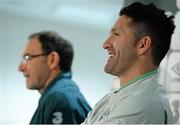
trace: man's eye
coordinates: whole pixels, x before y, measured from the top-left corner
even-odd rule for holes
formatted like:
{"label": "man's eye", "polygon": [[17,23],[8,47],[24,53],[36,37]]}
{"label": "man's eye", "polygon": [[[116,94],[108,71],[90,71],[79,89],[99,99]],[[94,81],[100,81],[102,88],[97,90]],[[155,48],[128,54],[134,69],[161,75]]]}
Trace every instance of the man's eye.
{"label": "man's eye", "polygon": [[119,36],[119,34],[115,32],[114,34],[115,36]]}

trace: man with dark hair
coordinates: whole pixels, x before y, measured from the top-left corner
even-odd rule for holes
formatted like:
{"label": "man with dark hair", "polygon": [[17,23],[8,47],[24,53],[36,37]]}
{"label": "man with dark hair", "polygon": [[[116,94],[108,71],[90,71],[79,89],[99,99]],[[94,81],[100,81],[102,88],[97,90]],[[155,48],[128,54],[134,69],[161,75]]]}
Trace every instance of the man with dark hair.
{"label": "man with dark hair", "polygon": [[121,88],[107,95],[101,100],[97,103],[93,110],[88,114],[88,116],[84,122],[84,124],[173,124],[172,112],[170,106],[169,101],[162,86],[158,82],[158,68],[161,61],[166,54],[169,48],[171,41],[171,37],[174,31],[175,27],[173,20],[174,17],[171,15],[166,15],[164,10],[158,9],[155,5],[151,4],[146,5],[136,2],[126,7],[122,8],[119,14],[119,18],[114,25],[111,30],[110,35],[104,43],[103,48],[107,50],[109,55],[109,58],[105,67],[104,70],[108,73],[119,77],[120,81]]}
{"label": "man with dark hair", "polygon": [[40,32],[32,34],[29,38],[29,41],[24,51],[22,61],[19,66],[19,70],[23,73],[26,79],[28,89],[38,90],[40,92],[41,96],[38,107],[30,123],[31,124],[78,124],[84,121],[88,113],[91,109],[89,105],[81,93],[78,87],[75,82],[71,80],[72,75],[71,68],[73,57],[73,48],[71,43],[61,37],[57,33],[50,31],[46,31],[44,32]]}

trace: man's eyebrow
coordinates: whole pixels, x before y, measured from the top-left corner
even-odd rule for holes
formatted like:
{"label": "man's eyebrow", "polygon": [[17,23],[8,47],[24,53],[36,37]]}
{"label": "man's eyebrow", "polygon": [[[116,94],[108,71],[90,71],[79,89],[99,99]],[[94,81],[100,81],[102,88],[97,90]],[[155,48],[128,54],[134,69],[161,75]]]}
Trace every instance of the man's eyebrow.
{"label": "man's eyebrow", "polygon": [[123,31],[121,29],[115,28],[111,28],[111,31],[109,32],[116,32],[121,33]]}
{"label": "man's eyebrow", "polygon": [[116,30],[117,29],[113,27],[112,29],[111,27],[111,32],[115,32]]}
{"label": "man's eyebrow", "polygon": [[112,27],[110,31],[112,32],[115,31],[114,27],[113,29]]}
{"label": "man's eyebrow", "polygon": [[24,57],[25,56],[32,55],[29,53],[24,53],[22,56]]}
{"label": "man's eyebrow", "polygon": [[30,54],[28,53],[23,53],[23,56],[28,55]]}

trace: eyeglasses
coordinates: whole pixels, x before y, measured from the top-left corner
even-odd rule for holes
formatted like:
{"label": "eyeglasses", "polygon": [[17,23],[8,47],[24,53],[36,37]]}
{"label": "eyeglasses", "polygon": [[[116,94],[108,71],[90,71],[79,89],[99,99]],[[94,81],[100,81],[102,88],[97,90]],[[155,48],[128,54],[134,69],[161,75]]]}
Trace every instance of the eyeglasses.
{"label": "eyeglasses", "polygon": [[25,64],[30,60],[37,57],[44,56],[48,55],[50,53],[45,53],[41,54],[33,55],[27,54],[23,55],[22,60],[21,62]]}

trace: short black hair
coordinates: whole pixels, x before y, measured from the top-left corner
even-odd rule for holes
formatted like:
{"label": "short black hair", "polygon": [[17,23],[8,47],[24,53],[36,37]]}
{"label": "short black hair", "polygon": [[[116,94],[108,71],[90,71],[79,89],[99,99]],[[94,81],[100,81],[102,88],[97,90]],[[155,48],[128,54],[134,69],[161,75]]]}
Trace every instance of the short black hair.
{"label": "short black hair", "polygon": [[150,36],[152,40],[152,58],[153,62],[155,65],[159,65],[162,60],[165,56],[169,49],[171,41],[171,38],[175,28],[174,21],[174,16],[172,15],[167,15],[164,9],[159,9],[152,3],[145,5],[139,2],[136,2],[126,7],[122,8],[119,14],[119,16],[125,15],[131,18],[132,20],[131,24],[130,24],[134,29],[134,36],[136,40],[137,40],[145,36]]}
{"label": "short black hair", "polygon": [[48,54],[54,51],[57,52],[61,59],[61,61],[59,63],[59,67],[63,72],[67,72],[72,70],[71,69],[73,58],[74,53],[73,51],[73,47],[71,43],[63,38],[55,32],[53,31],[43,31],[41,32],[34,33],[28,37],[30,38],[28,39],[32,39],[37,37],[42,46],[42,49],[44,53]]}

